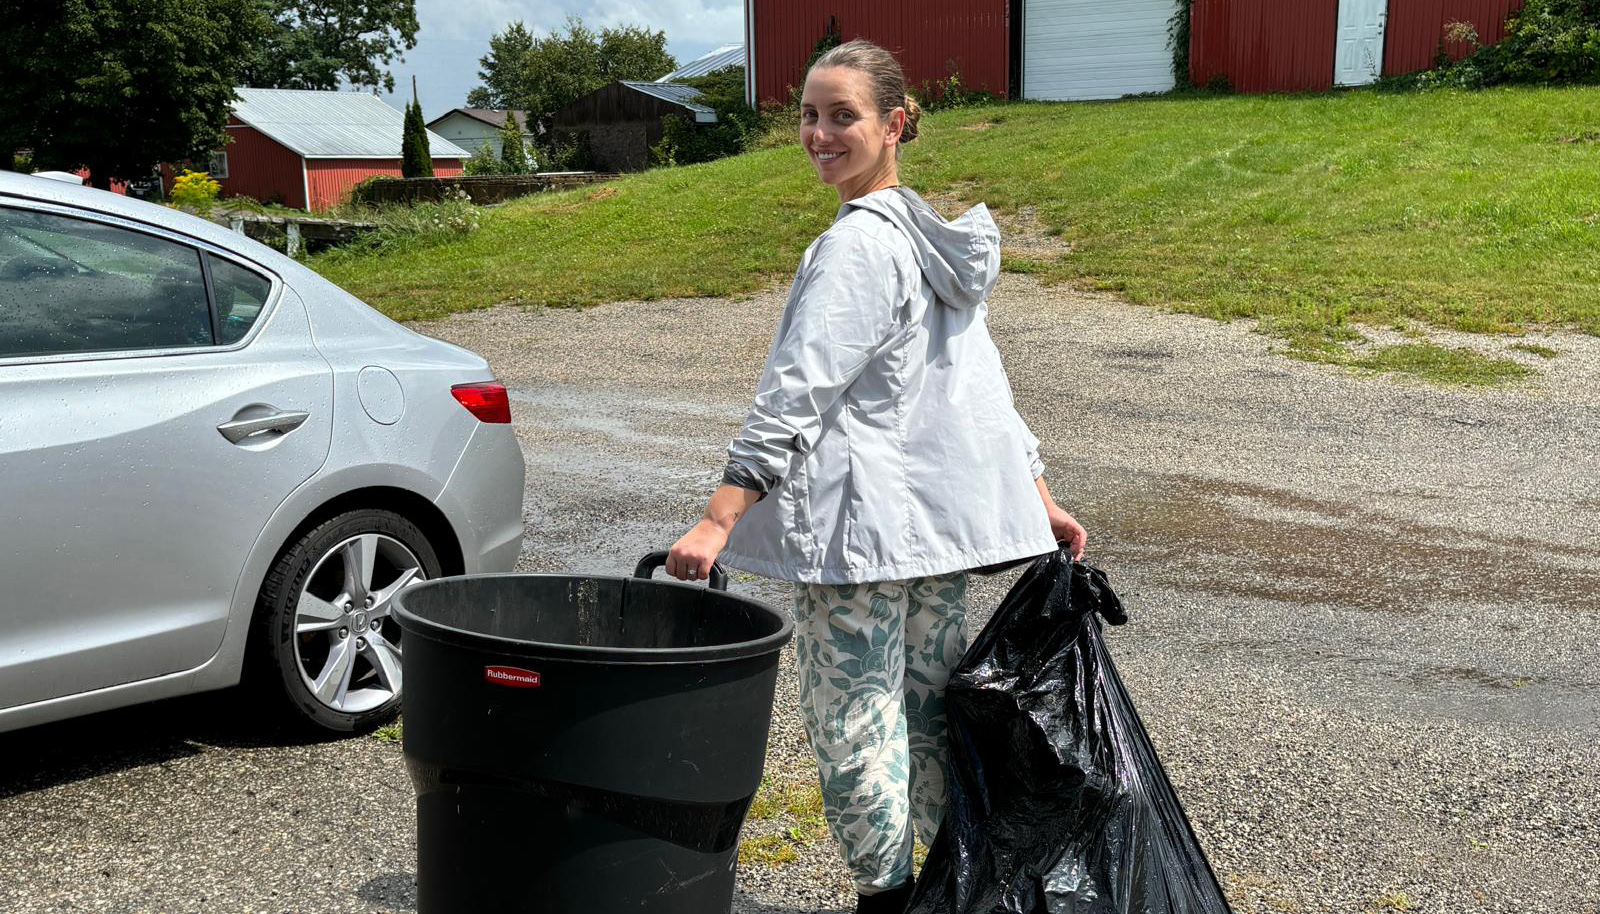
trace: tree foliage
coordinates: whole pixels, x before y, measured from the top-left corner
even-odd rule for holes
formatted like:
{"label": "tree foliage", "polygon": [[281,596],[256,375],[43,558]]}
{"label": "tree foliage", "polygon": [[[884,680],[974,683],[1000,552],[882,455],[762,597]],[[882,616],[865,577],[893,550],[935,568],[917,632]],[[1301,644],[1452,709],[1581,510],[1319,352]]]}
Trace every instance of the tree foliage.
{"label": "tree foliage", "polygon": [[[1392,88],[1480,87],[1510,83],[1583,84],[1600,83],[1600,0],[1530,0],[1507,18],[1505,39],[1495,44],[1476,48],[1470,56],[1433,70],[1387,79],[1384,84]],[[1441,36],[1441,51],[1446,40],[1476,44],[1475,30],[1456,22],[1457,33]]]}
{"label": "tree foliage", "polygon": [[415,99],[415,88],[413,101],[407,105],[403,125],[401,156],[402,160],[401,166],[402,176],[408,178],[434,176],[432,156],[420,102]]}
{"label": "tree foliage", "polygon": [[468,176],[497,175],[503,173],[503,165],[500,158],[496,155],[491,143],[484,141],[472,155],[463,162],[463,173]]}
{"label": "tree foliage", "polygon": [[385,67],[405,51],[414,48],[419,27],[415,0],[255,0],[269,25],[260,41],[254,46],[245,70],[246,85],[261,88],[337,89],[343,84],[393,91],[394,79]]}
{"label": "tree foliage", "polygon": [[32,148],[35,168],[47,169],[88,168],[96,187],[107,188],[112,178],[142,179],[161,161],[202,160],[227,142],[225,127],[244,57],[265,24],[253,0],[2,0],[0,8],[0,86],[0,141],[6,149]]}
{"label": "tree foliage", "polygon": [[565,34],[554,32],[542,38],[533,34],[519,20],[491,38],[489,54],[480,59],[482,85],[470,91],[466,102],[472,107],[527,110],[530,117],[540,117],[616,80],[654,80],[676,68],[676,61],[666,50],[666,33],[631,25],[594,31],[576,17],[567,19]]}
{"label": "tree foliage", "polygon": [[523,133],[514,111],[507,111],[500,132],[500,138],[502,142],[501,161],[503,172],[507,174],[527,174],[533,171],[533,165],[523,138]]}
{"label": "tree foliage", "polygon": [[701,91],[697,103],[713,108],[718,116],[715,124],[696,124],[686,117],[674,114],[665,119],[662,140],[651,149],[653,162],[658,165],[682,165],[708,161],[744,151],[763,130],[762,117],[745,101],[745,68],[737,65],[723,68],[704,75],[682,80]]}

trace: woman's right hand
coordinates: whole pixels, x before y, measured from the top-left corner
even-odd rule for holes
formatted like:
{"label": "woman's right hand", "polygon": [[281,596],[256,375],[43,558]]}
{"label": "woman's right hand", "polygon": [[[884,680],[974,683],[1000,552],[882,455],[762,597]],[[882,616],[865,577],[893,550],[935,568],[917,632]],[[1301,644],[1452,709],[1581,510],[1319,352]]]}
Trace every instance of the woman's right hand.
{"label": "woman's right hand", "polygon": [[671,546],[665,568],[667,574],[681,580],[703,580],[709,577],[711,569],[727,542],[728,531],[710,520],[703,519]]}

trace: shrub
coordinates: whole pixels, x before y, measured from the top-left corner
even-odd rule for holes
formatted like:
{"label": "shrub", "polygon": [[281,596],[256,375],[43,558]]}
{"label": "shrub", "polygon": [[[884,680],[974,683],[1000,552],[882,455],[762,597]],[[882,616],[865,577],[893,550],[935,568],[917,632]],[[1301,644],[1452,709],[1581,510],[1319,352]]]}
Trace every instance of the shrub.
{"label": "shrub", "polygon": [[544,141],[535,143],[535,158],[543,164],[543,170],[552,171],[578,171],[590,169],[591,158],[587,142],[587,135],[583,133],[558,135],[553,130],[546,133]]}
{"label": "shrub", "polygon": [[220,183],[212,179],[208,172],[185,170],[175,178],[170,197],[171,204],[201,212],[207,211],[217,199],[221,190]]}
{"label": "shrub", "polygon": [[510,174],[528,174],[534,170],[533,165],[524,142],[522,131],[513,112],[508,111],[500,133],[502,144],[502,151],[500,159],[503,173]]}
{"label": "shrub", "polygon": [[994,104],[1003,101],[999,96],[986,90],[971,89],[963,82],[959,70],[952,68],[945,79],[937,82],[925,82],[913,94],[925,111],[950,110],[975,105]]}
{"label": "shrub", "polygon": [[348,244],[330,251],[327,256],[337,259],[345,257],[419,246],[429,246],[463,237],[477,230],[480,224],[480,209],[472,203],[469,194],[456,185],[439,202],[420,202],[408,205],[395,205],[376,208],[354,208],[339,212],[341,216],[375,222],[378,227],[364,233]]}
{"label": "shrub", "polygon": [[391,175],[372,175],[353,185],[348,192],[344,202],[355,206],[370,205],[376,203],[369,193],[372,187],[381,182],[398,180]]}
{"label": "shrub", "polygon": [[503,173],[503,165],[500,157],[496,156],[492,147],[488,142],[484,142],[463,164],[463,170],[465,174],[470,176],[485,175],[495,175]]}
{"label": "shrub", "polygon": [[1467,23],[1451,22],[1440,40],[1440,55],[1443,59],[1446,43],[1466,42],[1476,48],[1470,56],[1427,72],[1402,77],[1390,82],[1394,88],[1472,88],[1511,83],[1582,84],[1600,83],[1600,0],[1528,0],[1527,4],[1508,18],[1506,38],[1494,45],[1478,47],[1476,29]]}
{"label": "shrub", "polygon": [[711,107],[717,114],[716,124],[698,125],[681,116],[670,116],[665,119],[663,138],[651,150],[653,164],[669,166],[708,161],[744,151],[762,130],[761,117],[744,101],[744,67],[735,65],[683,81],[701,91],[698,103]]}

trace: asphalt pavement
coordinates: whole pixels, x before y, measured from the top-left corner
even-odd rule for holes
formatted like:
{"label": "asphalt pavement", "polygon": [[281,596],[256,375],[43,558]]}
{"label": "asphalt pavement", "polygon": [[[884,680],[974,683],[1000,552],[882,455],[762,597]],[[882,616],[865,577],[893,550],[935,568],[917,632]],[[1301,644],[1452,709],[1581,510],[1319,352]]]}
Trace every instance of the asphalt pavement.
{"label": "asphalt pavement", "polygon": [[[1458,390],[1293,361],[1248,327],[1165,313],[1007,275],[993,301],[992,324],[1022,410],[1040,439],[1055,494],[1091,530],[1091,558],[1110,573],[1133,619],[1109,635],[1111,649],[1232,904],[1240,912],[1462,912],[1596,914],[1600,903],[1600,469],[1600,338],[1538,334],[1555,359],[1509,349],[1512,339],[1435,334],[1435,339],[1525,361],[1541,374],[1506,390]],[[405,912],[415,908],[412,794],[399,748],[371,737],[308,744],[259,720],[236,692],[220,692],[0,735],[0,912]],[[782,299],[775,290],[746,298],[617,303],[580,311],[503,307],[417,327],[483,352],[510,386],[528,465],[524,570],[618,574],[689,526],[720,475],[723,448],[743,417]],[[793,862],[745,867],[736,910],[769,914],[847,910],[851,886],[826,837],[802,846]],[[786,661],[769,749],[769,772],[803,780],[811,772]],[[1011,575],[974,585],[974,627],[998,604]],[[785,587],[741,576],[734,588],[783,604]]]}

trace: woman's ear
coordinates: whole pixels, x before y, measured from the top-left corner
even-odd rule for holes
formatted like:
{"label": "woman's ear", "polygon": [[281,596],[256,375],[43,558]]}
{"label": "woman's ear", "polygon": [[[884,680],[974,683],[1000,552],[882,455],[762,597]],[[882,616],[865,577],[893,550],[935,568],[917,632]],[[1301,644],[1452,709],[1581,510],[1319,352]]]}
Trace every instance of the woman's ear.
{"label": "woman's ear", "polygon": [[907,116],[904,107],[897,107],[888,115],[885,144],[891,146],[897,144],[906,124]]}

